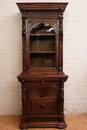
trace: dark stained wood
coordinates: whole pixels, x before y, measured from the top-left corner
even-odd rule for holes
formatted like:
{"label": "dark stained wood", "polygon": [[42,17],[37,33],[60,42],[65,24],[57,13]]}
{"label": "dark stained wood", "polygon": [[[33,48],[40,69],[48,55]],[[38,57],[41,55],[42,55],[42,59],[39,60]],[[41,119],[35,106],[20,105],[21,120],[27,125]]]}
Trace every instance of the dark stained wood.
{"label": "dark stained wood", "polygon": [[53,3],[49,2],[50,3],[45,2],[47,3],[17,3],[18,6],[20,10],[35,10],[33,11],[41,9],[39,10],[45,10],[43,11],[48,10],[56,10],[61,9],[65,10],[66,7],[68,3],[64,2],[66,3],[60,3],[62,2],[58,3],[55,3],[57,2]]}
{"label": "dark stained wood", "polygon": [[[18,79],[22,86],[22,118],[20,126],[20,128],[39,127],[48,127],[65,128],[66,124],[64,120],[64,83],[67,79],[68,77],[63,71],[63,13],[68,3],[17,3],[22,15],[22,44],[23,66],[23,72],[17,76]],[[34,25],[39,25],[38,28]],[[53,29],[50,32],[49,29]]]}

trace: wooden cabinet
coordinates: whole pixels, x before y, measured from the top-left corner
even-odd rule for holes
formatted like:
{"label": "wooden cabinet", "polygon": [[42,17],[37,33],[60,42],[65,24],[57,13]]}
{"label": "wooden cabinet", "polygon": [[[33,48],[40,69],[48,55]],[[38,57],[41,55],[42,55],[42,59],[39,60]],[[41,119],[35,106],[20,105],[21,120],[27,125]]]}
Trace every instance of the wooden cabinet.
{"label": "wooden cabinet", "polygon": [[65,9],[67,5],[67,3],[17,3],[18,6],[22,15],[22,41],[23,67],[23,71],[22,73],[18,75],[18,79],[21,83],[22,87],[22,118],[20,126],[20,128],[39,127],[50,127],[65,128],[66,124],[64,120],[64,82],[67,80],[68,76],[64,74],[63,69],[63,14]]}

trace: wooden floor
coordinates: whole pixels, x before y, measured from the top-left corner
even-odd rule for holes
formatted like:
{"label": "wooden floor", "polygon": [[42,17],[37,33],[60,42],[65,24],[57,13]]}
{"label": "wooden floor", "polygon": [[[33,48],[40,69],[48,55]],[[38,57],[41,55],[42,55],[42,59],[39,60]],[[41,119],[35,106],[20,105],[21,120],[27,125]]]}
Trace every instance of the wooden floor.
{"label": "wooden floor", "polygon": [[[80,114],[78,115],[66,115],[66,120],[68,127],[64,130],[87,130],[87,114]],[[19,127],[20,119],[20,117],[16,116],[0,116],[0,130],[21,130],[17,127]],[[39,128],[35,129],[37,128],[33,128],[28,130],[56,130],[58,129],[50,128],[40,128],[42,129]]]}

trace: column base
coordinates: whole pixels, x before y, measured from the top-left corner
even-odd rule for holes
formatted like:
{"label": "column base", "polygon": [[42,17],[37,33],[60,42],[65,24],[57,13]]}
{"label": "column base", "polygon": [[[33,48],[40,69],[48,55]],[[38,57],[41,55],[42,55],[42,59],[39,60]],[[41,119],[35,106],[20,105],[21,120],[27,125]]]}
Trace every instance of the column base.
{"label": "column base", "polygon": [[67,127],[66,123],[64,122],[59,122],[57,128],[59,129],[63,129]]}

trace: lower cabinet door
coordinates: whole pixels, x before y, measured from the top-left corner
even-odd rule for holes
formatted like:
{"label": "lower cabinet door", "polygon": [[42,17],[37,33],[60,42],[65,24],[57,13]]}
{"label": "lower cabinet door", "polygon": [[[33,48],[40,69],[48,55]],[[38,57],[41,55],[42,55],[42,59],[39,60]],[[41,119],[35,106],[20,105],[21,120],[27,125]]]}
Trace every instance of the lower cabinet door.
{"label": "lower cabinet door", "polygon": [[30,100],[30,107],[29,105],[30,109],[30,114],[31,112],[34,113],[43,113],[56,112],[56,101],[54,100]]}
{"label": "lower cabinet door", "polygon": [[26,107],[27,113],[56,113],[58,109],[58,95],[59,91],[58,93],[59,89],[58,84],[57,82],[50,82],[44,81],[42,84],[42,81],[36,81],[34,82],[28,82],[24,85],[28,86],[25,88],[27,88],[26,95]]}

